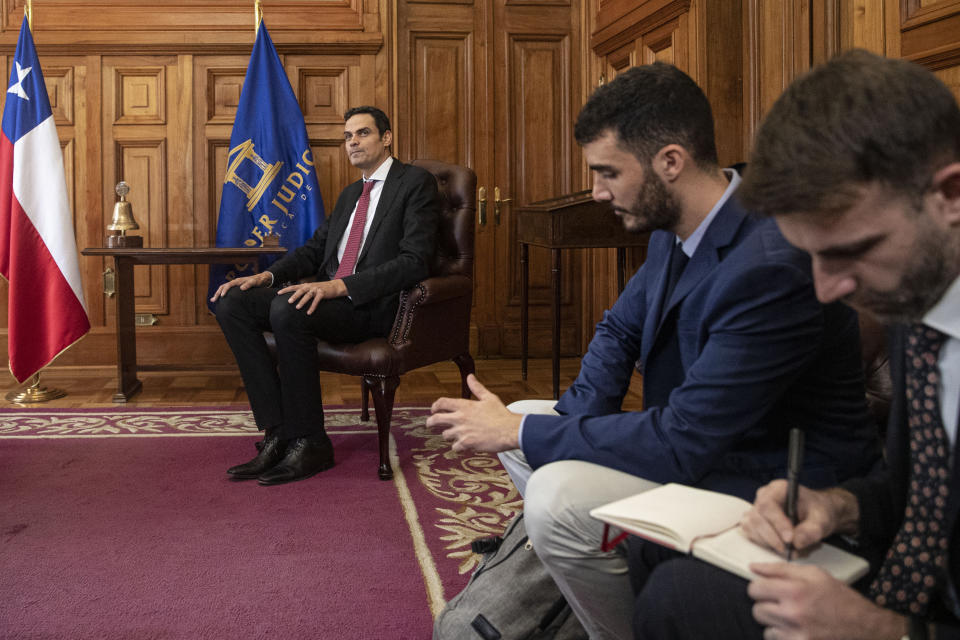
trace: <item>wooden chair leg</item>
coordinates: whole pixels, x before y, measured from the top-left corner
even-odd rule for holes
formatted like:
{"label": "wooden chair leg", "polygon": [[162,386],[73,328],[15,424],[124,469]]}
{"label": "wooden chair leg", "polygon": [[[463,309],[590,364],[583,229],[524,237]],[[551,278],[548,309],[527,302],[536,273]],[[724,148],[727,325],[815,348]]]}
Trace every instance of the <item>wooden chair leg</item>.
{"label": "wooden chair leg", "polygon": [[379,451],[380,459],[378,475],[381,480],[392,480],[393,474],[389,460],[389,436],[395,393],[400,381],[398,376],[382,378],[370,376],[364,376],[364,383],[372,393],[378,426]]}
{"label": "wooden chair leg", "polygon": [[461,394],[462,398],[468,399],[472,396],[467,383],[467,376],[475,373],[475,364],[473,359],[468,352],[452,359],[457,365],[460,371],[462,384],[461,389]]}
{"label": "wooden chair leg", "polygon": [[369,420],[369,395],[370,389],[366,377],[361,377],[361,421],[365,422]]}

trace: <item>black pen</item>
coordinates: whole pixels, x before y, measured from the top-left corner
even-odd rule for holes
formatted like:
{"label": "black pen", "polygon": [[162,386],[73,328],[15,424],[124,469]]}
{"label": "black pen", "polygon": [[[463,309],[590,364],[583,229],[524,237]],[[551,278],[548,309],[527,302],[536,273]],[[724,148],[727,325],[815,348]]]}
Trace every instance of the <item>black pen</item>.
{"label": "black pen", "polygon": [[[786,514],[795,529],[797,522],[797,501],[799,482],[799,477],[803,462],[804,446],[804,432],[798,428],[791,428],[789,437],[787,479]],[[787,561],[792,560],[794,548],[791,541],[787,546]]]}

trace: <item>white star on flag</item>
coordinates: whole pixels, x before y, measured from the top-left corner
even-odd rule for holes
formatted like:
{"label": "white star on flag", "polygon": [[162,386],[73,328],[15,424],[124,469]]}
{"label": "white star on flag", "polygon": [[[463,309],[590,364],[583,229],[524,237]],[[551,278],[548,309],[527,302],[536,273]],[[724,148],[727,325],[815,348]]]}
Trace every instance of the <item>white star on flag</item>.
{"label": "white star on flag", "polygon": [[31,71],[32,67],[23,68],[19,62],[16,62],[18,81],[8,89],[8,93],[12,93],[25,100],[29,100],[29,98],[22,86],[23,81]]}

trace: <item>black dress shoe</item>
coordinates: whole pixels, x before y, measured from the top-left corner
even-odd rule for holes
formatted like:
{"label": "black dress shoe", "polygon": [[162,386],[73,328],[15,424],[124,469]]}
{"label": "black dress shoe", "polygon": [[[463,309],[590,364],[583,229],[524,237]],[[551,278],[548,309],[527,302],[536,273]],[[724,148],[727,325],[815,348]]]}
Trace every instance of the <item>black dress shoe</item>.
{"label": "black dress shoe", "polygon": [[260,474],[258,479],[259,484],[267,486],[281,484],[305,479],[334,466],[334,454],[332,446],[327,438],[320,439],[308,438],[297,438],[289,441],[284,458],[274,467]]}
{"label": "black dress shoe", "polygon": [[233,479],[255,479],[262,473],[274,467],[283,459],[286,452],[286,441],[281,440],[275,435],[268,433],[264,439],[258,455],[249,462],[231,467],[226,471]]}

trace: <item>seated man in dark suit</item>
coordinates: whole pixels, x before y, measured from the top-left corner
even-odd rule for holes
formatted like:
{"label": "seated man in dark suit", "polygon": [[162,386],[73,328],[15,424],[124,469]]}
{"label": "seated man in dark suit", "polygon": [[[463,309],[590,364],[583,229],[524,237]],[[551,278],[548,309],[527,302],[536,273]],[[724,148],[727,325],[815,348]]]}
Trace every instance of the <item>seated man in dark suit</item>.
{"label": "seated man in dark suit", "polygon": [[[392,133],[387,115],[375,107],[356,107],[345,113],[344,148],[351,163],[363,171],[363,178],[343,190],[326,224],[320,226],[306,244],[285,256],[261,274],[234,279],[221,285],[213,295],[217,318],[238,363],[258,428],[266,432],[261,449],[255,459],[227,470],[234,479],[259,479],[259,484],[272,485],[304,479],[333,466],[333,449],[324,428],[316,349],[317,338],[333,342],[359,342],[371,337],[387,335],[395,317],[400,291],[427,277],[438,226],[437,185],[433,174],[390,157]],[[263,331],[273,331],[276,342],[276,364],[264,339]],[[317,277],[315,282],[296,283],[306,277]]]}
{"label": "seated man in dark suit", "polygon": [[[628,230],[652,231],[647,260],[597,327],[576,381],[555,406],[556,415],[513,415],[474,379],[471,383],[479,401],[440,399],[428,424],[448,426],[444,434],[456,450],[508,451],[500,456],[519,486],[533,468],[525,493],[526,527],[536,550],[592,638],[620,638],[630,636],[633,601],[624,547],[601,552],[602,524],[587,515],[592,507],[671,481],[751,497],[759,486],[785,473],[788,430],[797,424],[806,428],[809,447],[805,472],[812,482],[825,486],[866,471],[877,460],[877,435],[866,409],[856,313],[841,304],[822,306],[815,298],[808,256],[788,245],[772,221],[750,217],[737,200],[738,173],[718,166],[711,109],[705,95],[690,78],[671,65],[659,64],[631,68],[594,93],[579,115],[575,131],[594,176],[593,198],[610,202]],[[621,405],[637,360],[642,362],[644,411],[622,412]]]}
{"label": "seated man in dark suit", "polygon": [[751,568],[758,577],[749,584],[710,566],[683,559],[660,563],[642,588],[637,605],[637,638],[808,638],[856,640],[960,638],[960,530],[957,525],[960,502],[957,425],[960,396],[960,109],[950,90],[934,74],[912,63],[854,50],[843,54],[795,81],[773,107],[759,129],[743,195],[756,210],[774,217],[788,241],[811,254],[818,297],[825,302],[843,299],[890,325],[889,353],[893,386],[885,464],[865,476],[816,492],[800,487],[796,527],[784,514],[785,486],[781,480],[762,488],[743,524],[751,539],[782,552],[789,542],[799,552],[836,533],[852,537],[875,571],[852,589],[817,568],[783,563],[755,564]]}

